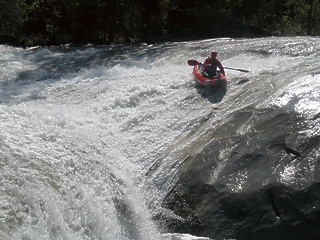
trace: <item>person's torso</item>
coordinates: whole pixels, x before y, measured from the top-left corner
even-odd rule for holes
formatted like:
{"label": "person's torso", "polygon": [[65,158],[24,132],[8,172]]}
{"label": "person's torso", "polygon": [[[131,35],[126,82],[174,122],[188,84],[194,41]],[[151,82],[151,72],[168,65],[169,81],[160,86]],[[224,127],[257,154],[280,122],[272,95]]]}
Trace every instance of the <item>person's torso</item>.
{"label": "person's torso", "polygon": [[214,72],[219,64],[219,61],[216,59],[211,58],[207,58],[204,63],[207,64],[211,64],[211,66],[205,65],[205,69],[208,70],[214,70]]}

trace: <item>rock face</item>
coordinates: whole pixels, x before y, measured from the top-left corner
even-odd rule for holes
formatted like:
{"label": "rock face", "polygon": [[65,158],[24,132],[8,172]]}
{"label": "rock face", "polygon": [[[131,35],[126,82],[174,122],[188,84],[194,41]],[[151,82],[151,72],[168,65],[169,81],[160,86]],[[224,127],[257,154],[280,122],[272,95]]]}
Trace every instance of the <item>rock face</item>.
{"label": "rock face", "polygon": [[173,212],[177,218],[165,217],[169,231],[187,233],[199,236],[204,236],[213,239],[291,239],[320,239],[320,178],[319,155],[320,143],[319,132],[315,132],[314,128],[319,122],[319,114],[310,120],[300,116],[294,112],[287,112],[283,110],[247,108],[229,115],[224,123],[215,125],[214,129],[207,130],[201,137],[189,136],[195,139],[194,144],[201,145],[196,152],[185,149],[188,155],[180,166],[178,171],[176,184],[166,196],[163,206]]}

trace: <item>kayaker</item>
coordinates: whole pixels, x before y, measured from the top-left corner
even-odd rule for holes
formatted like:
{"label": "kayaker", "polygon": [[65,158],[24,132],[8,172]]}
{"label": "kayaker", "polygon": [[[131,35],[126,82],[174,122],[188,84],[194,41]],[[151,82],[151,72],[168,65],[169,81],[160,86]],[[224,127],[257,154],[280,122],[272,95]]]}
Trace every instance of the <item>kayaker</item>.
{"label": "kayaker", "polygon": [[225,75],[225,72],[223,67],[221,63],[217,58],[217,52],[213,51],[209,57],[205,60],[203,64],[204,70],[207,74],[209,78],[211,78],[216,75],[217,67],[219,68],[221,73]]}

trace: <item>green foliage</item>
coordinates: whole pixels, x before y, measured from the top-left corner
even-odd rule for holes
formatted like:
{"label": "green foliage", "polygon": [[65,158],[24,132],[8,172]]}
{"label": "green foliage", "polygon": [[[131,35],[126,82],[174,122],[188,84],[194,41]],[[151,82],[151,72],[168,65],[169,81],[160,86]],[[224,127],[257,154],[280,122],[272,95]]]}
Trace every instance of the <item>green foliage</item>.
{"label": "green foliage", "polygon": [[95,43],[144,41],[149,42],[168,40],[176,40],[190,38],[199,38],[233,36],[293,35],[299,34],[320,35],[320,0],[189,0],[75,0],[0,0],[0,40],[5,41],[4,36],[12,36],[22,39],[26,39],[27,44],[50,44],[73,43],[84,43],[88,42]]}
{"label": "green foliage", "polygon": [[0,35],[14,35],[19,34],[20,29],[23,23],[23,11],[22,9],[24,5],[24,1],[22,0],[9,0],[11,1],[4,0],[0,0]]}

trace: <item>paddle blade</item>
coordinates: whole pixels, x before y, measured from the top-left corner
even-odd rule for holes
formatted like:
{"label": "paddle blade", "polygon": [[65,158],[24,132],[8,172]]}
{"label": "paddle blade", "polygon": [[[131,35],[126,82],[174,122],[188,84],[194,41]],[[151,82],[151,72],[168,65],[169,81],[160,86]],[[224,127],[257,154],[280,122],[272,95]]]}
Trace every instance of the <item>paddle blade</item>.
{"label": "paddle blade", "polygon": [[199,64],[200,63],[196,60],[188,60],[187,62],[189,66],[195,66]]}

